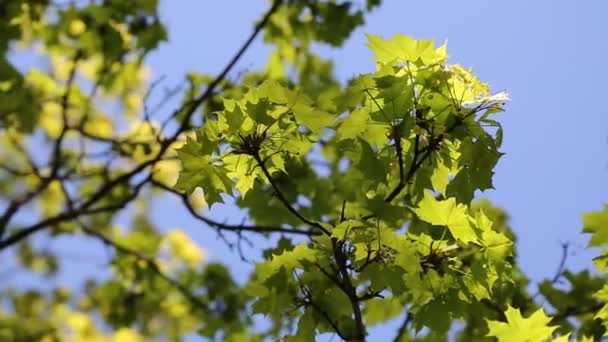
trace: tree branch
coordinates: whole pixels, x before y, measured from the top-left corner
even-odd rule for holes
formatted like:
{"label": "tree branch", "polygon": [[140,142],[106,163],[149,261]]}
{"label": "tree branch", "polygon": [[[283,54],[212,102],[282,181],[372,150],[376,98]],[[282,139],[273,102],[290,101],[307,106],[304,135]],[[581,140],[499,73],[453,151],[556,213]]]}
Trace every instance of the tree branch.
{"label": "tree branch", "polygon": [[349,299],[354,316],[355,330],[355,336],[352,337],[357,341],[365,341],[366,331],[362,316],[361,309],[359,305],[359,299],[356,292],[356,288],[353,284],[349,275],[346,263],[347,256],[346,258],[342,249],[342,243],[336,239],[332,239],[332,244],[334,257],[341,277],[342,288]]}
{"label": "tree branch", "polygon": [[[415,138],[414,155],[412,162],[405,178],[403,180],[402,169],[403,160],[399,160],[400,166],[400,181],[394,190],[385,198],[385,202],[390,203],[388,202],[392,201],[411,180],[417,170],[421,167],[423,163],[431,154],[436,146],[442,142],[445,137],[445,134],[449,134],[455,129],[459,127],[463,124],[465,119],[472,115],[473,115],[486,108],[482,105],[478,105],[462,119],[455,122],[445,130],[445,133],[439,135],[431,138],[428,145],[421,149],[419,149],[419,143],[420,137],[418,133]],[[400,153],[398,156],[401,157]]]}
{"label": "tree branch", "polygon": [[157,181],[153,180],[150,182],[155,186],[180,198],[188,211],[193,217],[209,226],[217,229],[237,232],[242,231],[248,232],[265,233],[279,232],[281,233],[305,235],[317,235],[320,233],[310,230],[306,231],[289,228],[268,226],[259,226],[226,224],[215,221],[199,214],[189,203],[187,194],[178,191]]}
{"label": "tree branch", "polygon": [[305,286],[302,282],[300,278],[297,274],[294,274],[298,281],[301,290],[304,295],[304,305],[310,306],[322,316],[332,328],[334,331],[341,339],[346,341],[349,340],[346,335],[342,333],[337,324],[331,318],[329,314],[313,301],[312,296],[309,290]]}
{"label": "tree branch", "polygon": [[187,126],[191,117],[198,107],[214,94],[212,93],[218,85],[222,82],[230,71],[242,56],[265,26],[271,17],[278,9],[283,2],[283,0],[275,0],[270,8],[266,13],[262,19],[256,26],[254,30],[250,36],[229,62],[216,78],[210,83],[204,93],[185,106],[175,111],[172,115],[173,119],[180,114],[184,109],[186,112],[185,117],[180,126],[175,136],[182,132]]}
{"label": "tree branch", "polygon": [[340,280],[333,275],[327,271],[320,265],[316,263],[315,264],[315,265],[325,276],[339,287],[344,293],[348,295],[348,290],[345,289],[344,286]]}
{"label": "tree branch", "polygon": [[[66,88],[61,100],[61,113],[63,124],[59,137],[55,141],[50,161],[51,167],[50,176],[46,177],[40,179],[40,184],[33,190],[27,193],[20,199],[12,200],[6,209],[4,213],[0,218],[0,241],[5,232],[7,226],[12,218],[19,210],[23,206],[43,191],[52,181],[56,177],[61,165],[61,146],[68,128],[67,110],[69,106],[69,102],[70,90],[74,82],[77,64],[82,55],[81,50],[78,50],[72,60],[73,64],[70,70],[66,84]],[[26,151],[21,151],[26,155]]]}
{"label": "tree branch", "polygon": [[62,128],[58,138],[55,141],[53,148],[51,161],[50,159],[51,169],[50,178],[56,177],[61,165],[61,147],[66,134],[68,130],[68,117],[67,112],[69,107],[70,97],[70,91],[75,80],[75,76],[78,62],[82,57],[82,50],[78,49],[72,59],[72,67],[70,70],[66,84],[66,88],[61,100],[61,106]]}
{"label": "tree branch", "polygon": [[403,159],[402,154],[401,148],[396,148],[397,150],[398,155],[399,171],[399,182],[392,192],[385,198],[385,202],[389,202],[393,200],[401,191],[405,186],[406,184],[404,177]]}
{"label": "tree branch", "polygon": [[408,312],[405,317],[404,320],[399,327],[399,328],[395,337],[393,340],[395,342],[399,342],[404,335],[407,329],[407,326],[413,321],[414,317],[414,315],[410,312]]}
{"label": "tree branch", "polygon": [[567,308],[567,309],[552,316],[552,320],[559,321],[567,318],[573,316],[579,316],[579,315],[595,313],[606,305],[606,303],[600,302],[588,307],[578,307],[576,306]]}
{"label": "tree branch", "polygon": [[287,210],[299,219],[299,220],[308,225],[317,228],[325,234],[329,236],[332,234],[317,222],[313,221],[309,219],[304,216],[291,205],[282,192],[270,174],[268,170],[265,166],[259,154],[255,153],[252,156],[256,161],[274,190],[276,195],[283,204]]}
{"label": "tree branch", "polygon": [[490,300],[486,298],[485,298],[480,301],[480,302],[495,313],[497,314],[499,320],[502,321],[506,322],[507,320],[504,312],[502,308],[497,304]]}
{"label": "tree branch", "polygon": [[367,293],[366,293],[362,295],[358,296],[358,300],[361,301],[366,301],[375,298],[383,298],[385,297],[381,294],[385,289],[374,291],[370,288],[369,288]]}
{"label": "tree branch", "polygon": [[[561,245],[562,249],[562,253],[558,267],[555,274],[551,280],[550,279],[550,284],[553,285],[557,283],[562,276],[564,272],[565,265],[568,255],[569,248],[569,244],[567,243],[562,243]],[[532,296],[532,300],[536,299],[541,293],[540,288],[538,288],[536,293]]]}
{"label": "tree branch", "polygon": [[17,243],[32,234],[43,229],[60,223],[66,221],[79,218],[79,217],[114,211],[124,208],[130,202],[137,197],[142,188],[149,180],[149,178],[147,178],[134,186],[132,193],[123,200],[111,205],[89,209],[88,208],[90,205],[85,206],[86,203],[74,210],[71,210],[43,220],[37,223],[20,230],[0,242],[0,251],[1,251]]}

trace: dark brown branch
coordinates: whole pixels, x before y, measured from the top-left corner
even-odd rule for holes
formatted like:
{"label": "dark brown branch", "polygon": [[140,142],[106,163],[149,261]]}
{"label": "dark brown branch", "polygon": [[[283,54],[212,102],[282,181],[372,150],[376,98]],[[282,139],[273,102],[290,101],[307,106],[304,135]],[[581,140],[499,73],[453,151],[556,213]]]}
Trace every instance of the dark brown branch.
{"label": "dark brown branch", "polygon": [[309,305],[310,306],[321,315],[332,328],[333,330],[341,339],[346,341],[349,340],[340,330],[337,324],[338,323],[333,322],[331,318],[327,312],[326,312],[310,298],[307,298],[304,303],[305,305]]}
{"label": "dark brown branch", "polygon": [[393,340],[395,342],[400,342],[402,338],[407,330],[407,326],[411,323],[414,318],[414,315],[410,312],[408,312],[405,317],[404,321],[400,324],[399,328],[395,337]]}
{"label": "dark brown branch", "polygon": [[302,214],[291,205],[282,192],[269,172],[260,156],[257,153],[252,156],[256,161],[274,190],[277,197],[283,204],[288,211],[299,219],[299,220],[308,225],[318,229],[328,236],[332,234],[319,223],[311,220],[302,215]]}
{"label": "dark brown branch", "polygon": [[352,282],[347,267],[347,257],[342,249],[343,244],[335,239],[333,239],[332,243],[334,258],[338,268],[341,278],[342,287],[350,302],[353,313],[355,326],[355,330],[353,338],[357,341],[365,341],[366,335],[366,331],[358,298],[355,287]]}
{"label": "dark brown branch", "polygon": [[410,181],[418,167],[416,167],[416,163],[419,153],[419,135],[416,135],[415,139],[414,154],[413,160],[409,170],[408,171],[407,176],[404,176],[404,170],[403,153],[400,138],[398,135],[398,140],[399,141],[395,140],[395,144],[398,156],[399,168],[399,182],[393,191],[385,198],[385,202],[390,203],[402,190]]}
{"label": "dark brown branch", "polygon": [[400,137],[395,137],[395,147],[398,158],[399,174],[399,182],[392,192],[385,198],[385,202],[389,202],[393,200],[401,191],[407,183],[405,180],[404,175],[403,159],[403,155],[401,144]]}
{"label": "dark brown branch", "polygon": [[79,48],[72,59],[72,67],[69,73],[64,94],[62,95],[61,102],[61,106],[62,128],[58,138],[55,141],[53,148],[51,161],[50,159],[51,169],[50,178],[56,177],[62,162],[61,150],[62,144],[68,130],[68,116],[67,112],[69,107],[70,97],[70,92],[75,80],[75,76],[78,62],[82,57],[82,52]]}
{"label": "dark brown branch", "polygon": [[91,205],[85,206],[86,203],[74,210],[71,210],[43,220],[37,223],[20,230],[0,242],[0,251],[13,245],[32,234],[43,229],[57,224],[84,216],[110,212],[122,209],[129,203],[136,198],[144,185],[149,181],[149,177],[134,186],[132,193],[123,200],[111,205],[89,209],[87,208]]}
{"label": "dark brown branch", "polygon": [[373,258],[371,257],[373,252],[373,251],[369,243],[366,247],[367,252],[366,253],[366,258],[364,262],[358,267],[352,266],[351,267],[355,272],[359,273],[366,269],[368,266],[379,260],[379,255],[381,255],[377,252],[375,256]]}
{"label": "dark brown branch", "polygon": [[0,216],[0,240],[1,240],[12,217],[17,213],[22,206],[26,204],[35,197],[43,191],[50,183],[52,179],[50,178],[45,178],[40,181],[38,186],[33,190],[27,193],[20,198],[12,200],[9,204],[2,216]]}
{"label": "dark brown branch", "polygon": [[577,307],[579,306],[570,307],[552,316],[553,321],[559,321],[567,318],[573,316],[577,316],[585,314],[590,314],[595,313],[607,304],[603,302],[599,302],[589,307]]}
{"label": "dark brown branch", "polygon": [[343,340],[349,340],[346,335],[342,333],[337,324],[331,318],[329,314],[313,301],[312,296],[309,290],[305,286],[302,282],[298,275],[294,273],[295,277],[298,279],[298,283],[302,292],[304,295],[304,305],[310,306],[321,315],[332,328],[337,335]]}
{"label": "dark brown branch", "polygon": [[373,291],[370,289],[368,289],[368,292],[362,295],[358,296],[358,300],[361,301],[366,301],[375,298],[383,298],[385,297],[381,294],[384,290],[384,289],[377,291]]}
{"label": "dark brown branch", "polygon": [[[555,274],[551,280],[550,279],[550,284],[552,285],[556,284],[563,275],[566,261],[567,261],[568,254],[569,248],[569,244],[567,243],[562,243],[561,245],[562,249],[562,253],[558,267]],[[535,294],[532,297],[533,300],[537,298],[541,293],[540,288],[539,288]]]}
{"label": "dark brown branch", "polygon": [[144,261],[149,268],[158,276],[164,280],[170,285],[181,293],[191,304],[204,311],[208,311],[208,305],[192,293],[186,286],[164,273],[153,259],[127,247],[122,245],[101,233],[83,226],[82,225],[82,230],[88,235],[96,238],[103,242],[103,243],[112,247],[119,252],[133,256],[139,260]]}
{"label": "dark brown branch", "polygon": [[203,222],[209,226],[217,229],[238,232],[242,231],[244,232],[267,233],[279,232],[283,233],[305,235],[317,235],[320,233],[310,230],[299,230],[291,228],[268,226],[264,226],[246,225],[242,224],[238,225],[221,223],[210,219],[199,214],[189,203],[187,194],[178,191],[164,184],[154,180],[150,182],[155,186],[180,198],[191,215],[198,220]]}
{"label": "dark brown branch", "polygon": [[[400,182],[393,191],[389,194],[385,200],[387,203],[393,200],[411,180],[415,174],[416,171],[421,167],[424,162],[444,139],[446,134],[450,133],[455,129],[461,126],[467,118],[486,108],[482,103],[476,107],[469,113],[461,119],[454,122],[451,126],[446,129],[445,133],[431,138],[427,146],[419,150],[419,144],[420,136],[417,134],[415,138],[414,155],[412,162],[406,176],[403,180],[400,168]],[[399,164],[403,164],[401,160]]]}
{"label": "dark brown branch", "polygon": [[488,299],[483,299],[479,302],[483,304],[497,315],[499,320],[502,321],[507,322],[506,317],[504,311],[499,305]]}
{"label": "dark brown branch", "polygon": [[[400,179],[399,184],[395,188],[385,199],[385,203],[390,203],[402,190],[405,186],[410,183],[417,170],[421,167],[423,162],[429,157],[432,151],[429,147],[430,145],[423,149],[419,149],[419,135],[416,135],[415,139],[414,150],[414,155],[411,163],[407,173],[403,180]],[[376,215],[371,214],[366,216],[361,219],[365,220],[370,219]]]}
{"label": "dark brown branch", "polygon": [[[421,154],[416,155],[413,161],[413,163],[409,170],[406,179],[408,183],[413,177],[416,171],[421,167],[423,163],[430,155],[432,151],[433,150],[429,148],[425,149],[427,150],[423,149],[425,151]],[[417,161],[419,155],[420,159],[418,160]]]}
{"label": "dark brown branch", "polygon": [[[401,137],[398,126],[399,125],[395,126],[394,123],[390,122],[383,109],[368,89],[364,90],[376,105],[383,115],[391,127],[392,131],[390,137],[394,141],[395,147],[396,152],[398,160],[399,176],[399,182],[390,194],[385,198],[385,202],[391,202],[401,191],[405,186],[407,182],[404,178],[404,170],[403,151],[401,141]],[[415,152],[417,153],[418,140],[418,136],[416,136],[416,145]],[[415,162],[416,157],[415,155],[413,164]]]}
{"label": "dark brown branch", "polygon": [[[61,100],[61,113],[63,124],[59,137],[56,139],[51,156],[51,169],[50,176],[40,179],[40,184],[33,190],[24,195],[19,199],[12,200],[9,204],[4,213],[0,218],[0,239],[2,239],[7,226],[12,218],[19,210],[23,206],[43,191],[52,181],[57,176],[61,163],[61,146],[67,131],[67,110],[69,106],[69,101],[70,89],[74,83],[77,64],[82,55],[79,49],[73,58],[73,64],[66,83],[66,88]],[[24,149],[23,151],[24,155],[28,155]]]}
{"label": "dark brown branch", "polygon": [[344,288],[344,286],[340,280],[326,270],[320,265],[319,264],[315,264],[315,265],[321,272],[325,276],[335,284],[344,292],[347,294],[347,292],[348,290]]}
{"label": "dark brown branch", "polygon": [[551,281],[552,283],[556,283],[561,277],[563,274],[565,266],[566,261],[568,256],[569,248],[569,244],[567,243],[563,243],[561,244],[562,250],[562,254],[558,268],[555,275],[554,276]]}

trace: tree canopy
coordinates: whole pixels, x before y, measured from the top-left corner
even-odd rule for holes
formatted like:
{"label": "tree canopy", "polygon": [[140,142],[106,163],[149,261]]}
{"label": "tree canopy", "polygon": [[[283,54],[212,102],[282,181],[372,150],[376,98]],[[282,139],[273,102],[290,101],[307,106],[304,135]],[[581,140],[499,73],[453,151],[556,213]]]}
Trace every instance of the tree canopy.
{"label": "tree canopy", "polygon": [[[564,268],[569,246],[565,243],[555,276],[542,282],[534,293],[516,258],[516,238],[505,212],[479,196],[493,186],[494,167],[500,161],[503,132],[500,120],[510,95],[494,91],[466,66],[450,63],[447,45],[399,34],[389,37],[367,34],[368,46],[375,56],[375,70],[360,70],[345,84],[335,78],[332,61],[314,53],[314,43],[340,47],[381,1],[274,0],[218,76],[191,72],[183,76],[185,86],[158,96],[157,81],[149,81],[145,58],[169,38],[158,12],[157,0],[108,0],[61,4],[43,0],[14,0],[0,9],[0,244],[1,260],[15,260],[19,271],[51,277],[64,267],[61,255],[45,247],[44,240],[92,239],[108,251],[109,278],[92,275],[85,282],[51,288],[1,286],[0,337],[2,341],[114,341],[181,340],[194,337],[230,341],[313,341],[325,334],[349,341],[373,340],[370,327],[395,321],[394,341],[594,341],[607,334],[608,209],[583,214],[581,231],[590,236],[589,247],[600,249],[593,269],[576,272]],[[221,238],[232,252],[244,258],[243,249],[259,250],[247,283],[235,281],[229,265],[206,261],[204,246],[196,245],[187,228],[166,230],[151,219],[152,204],[177,198],[185,211],[208,229],[198,233]],[[260,38],[273,47],[265,68],[228,77],[253,41]],[[208,217],[216,205],[230,199],[248,214],[246,222],[221,222]],[[12,56],[16,53],[36,55],[41,64],[22,69]],[[251,236],[266,238],[271,248],[261,248],[250,242]],[[180,102],[176,109],[163,106],[171,99]]]}

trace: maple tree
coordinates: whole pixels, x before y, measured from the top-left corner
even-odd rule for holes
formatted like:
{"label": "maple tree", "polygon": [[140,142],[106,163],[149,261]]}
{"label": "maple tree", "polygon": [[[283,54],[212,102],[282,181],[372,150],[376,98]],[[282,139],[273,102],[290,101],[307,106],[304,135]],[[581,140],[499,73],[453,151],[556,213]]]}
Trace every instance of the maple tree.
{"label": "maple tree", "polygon": [[[165,113],[150,107],[147,100],[154,87],[146,81],[145,57],[168,38],[154,0],[107,0],[80,5],[57,5],[45,0],[15,0],[0,10],[0,144],[4,153],[0,157],[0,250],[3,260],[14,257],[22,271],[52,276],[62,267],[61,258],[35,242],[38,236],[91,238],[112,250],[109,279],[92,278],[75,290],[56,286],[52,291],[4,286],[1,290],[0,337],[3,341],[110,341],[177,340],[193,335],[230,341],[282,340],[312,341],[322,334],[334,334],[343,340],[362,341],[370,337],[369,328],[388,321],[398,321],[394,341],[483,340],[493,341],[600,340],[608,325],[608,287],[605,273],[608,269],[608,210],[583,214],[583,232],[591,235],[589,246],[603,249],[595,261],[597,272],[564,270],[567,246],[555,277],[540,284],[538,293],[530,293],[528,279],[516,264],[515,236],[503,211],[484,200],[473,201],[477,193],[492,188],[493,169],[501,156],[502,129],[497,117],[509,95],[492,91],[466,67],[448,63],[447,46],[402,35],[386,38],[368,34],[368,44],[375,56],[377,68],[341,84],[332,75],[332,62],[312,53],[313,41],[339,47],[381,1],[369,0],[360,9],[348,1],[273,1],[246,41],[218,75],[187,74],[188,89],[172,96],[181,96],[179,107]],[[191,216],[212,229],[209,234],[231,235],[237,240],[236,254],[248,236],[259,235],[271,241],[245,285],[234,281],[226,264],[204,262],[204,252],[184,230],[158,228],[147,212],[153,201],[175,196]],[[246,73],[236,81],[226,78],[253,40],[260,36],[273,47],[265,70]],[[231,196],[249,217],[245,223],[225,223],[210,219],[204,211]],[[17,48],[39,54],[49,62],[49,68],[17,69],[9,54]]]}

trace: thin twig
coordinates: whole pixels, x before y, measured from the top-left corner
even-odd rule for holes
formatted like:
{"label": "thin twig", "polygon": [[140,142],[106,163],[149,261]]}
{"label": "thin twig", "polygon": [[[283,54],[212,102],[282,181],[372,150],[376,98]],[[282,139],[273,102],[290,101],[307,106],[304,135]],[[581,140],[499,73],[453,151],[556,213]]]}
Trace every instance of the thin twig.
{"label": "thin twig", "polygon": [[316,267],[330,280],[334,283],[335,283],[346,295],[348,290],[345,289],[344,286],[340,280],[333,275],[331,274],[320,265],[319,264],[315,264]]}
{"label": "thin twig", "polygon": [[408,311],[403,322],[400,325],[395,338],[392,340],[395,342],[400,342],[402,338],[407,330],[407,326],[413,321],[414,317],[414,315],[409,311]]}
{"label": "thin twig", "polygon": [[192,206],[189,202],[187,194],[178,191],[162,183],[155,180],[151,180],[151,183],[155,186],[168,192],[180,198],[188,211],[194,218],[212,227],[217,229],[236,232],[241,231],[261,233],[268,233],[277,232],[290,234],[307,235],[317,235],[320,233],[310,230],[299,230],[292,228],[269,226],[247,225],[241,224],[237,225],[233,224],[227,224],[215,221],[199,214]]}
{"label": "thin twig", "polygon": [[348,340],[345,334],[343,334],[339,328],[337,323],[332,320],[329,314],[313,301],[312,296],[310,292],[303,283],[299,276],[294,271],[294,274],[297,280],[301,290],[304,295],[304,305],[310,306],[321,315],[332,328],[337,335],[344,340]]}
{"label": "thin twig", "polygon": [[507,321],[506,316],[502,308],[496,303],[486,298],[485,298],[480,301],[480,303],[484,304],[487,308],[491,310],[497,315],[499,320],[502,321],[506,322]]}
{"label": "thin twig", "polygon": [[75,54],[72,61],[72,66],[66,84],[66,88],[61,100],[61,106],[62,128],[58,138],[55,141],[52,153],[52,158],[50,161],[51,167],[50,178],[56,177],[62,163],[61,148],[64,139],[68,130],[68,116],[67,112],[69,107],[71,89],[74,83],[77,65],[83,54],[82,50],[79,49]]}
{"label": "thin twig", "polygon": [[[7,226],[14,215],[18,212],[20,208],[46,189],[46,188],[58,174],[61,164],[61,146],[67,131],[68,123],[67,112],[69,105],[70,90],[74,82],[77,64],[83,53],[79,49],[73,58],[73,64],[68,77],[65,90],[61,100],[61,113],[63,125],[59,137],[56,139],[51,156],[51,167],[50,176],[42,178],[38,186],[33,190],[27,193],[20,198],[11,201],[4,213],[0,218],[0,239],[2,239]],[[28,155],[24,149],[22,152],[26,155]],[[37,169],[33,167],[33,168],[37,175]]]}
{"label": "thin twig", "polygon": [[264,164],[259,154],[254,154],[253,157],[256,161],[274,190],[277,197],[283,204],[288,211],[299,219],[299,220],[308,225],[317,228],[325,234],[329,236],[332,234],[320,224],[307,218],[304,216],[290,204],[280,189]]}
{"label": "thin twig", "polygon": [[358,300],[361,301],[366,301],[375,298],[383,298],[385,297],[381,294],[385,289],[374,291],[370,288],[369,290],[368,288],[368,292],[362,295],[358,296]]}
{"label": "thin twig", "polygon": [[[569,249],[569,244],[567,243],[562,243],[561,245],[562,249],[562,253],[558,267],[555,274],[550,281],[551,286],[552,285],[556,284],[563,275],[565,266],[567,260]],[[532,300],[536,299],[541,293],[540,288],[539,286],[536,293],[532,296]]]}
{"label": "thin twig", "polygon": [[283,2],[283,0],[276,0],[260,22],[256,26],[253,32],[243,45],[220,73],[208,86],[205,92],[189,104],[186,108],[178,110],[173,113],[172,117],[176,117],[184,110],[186,111],[185,118],[182,122],[178,131],[179,132],[183,131],[188,124],[192,115],[200,105],[213,95],[213,92],[218,85],[225,79],[227,75],[249,47],[267,23],[272,15],[275,13]]}
{"label": "thin twig", "polygon": [[17,231],[12,235],[1,241],[0,242],[0,251],[1,251],[15,244],[34,233],[48,227],[84,216],[110,212],[122,209],[129,203],[137,197],[142,188],[150,179],[147,178],[134,186],[131,194],[122,200],[107,206],[90,209],[83,204],[76,209],[47,218],[37,223]]}
{"label": "thin twig", "polygon": [[562,311],[551,316],[553,321],[559,321],[567,318],[573,316],[578,316],[586,314],[590,314],[595,313],[607,304],[603,302],[597,302],[597,303],[588,307],[583,307],[575,306],[569,307]]}

